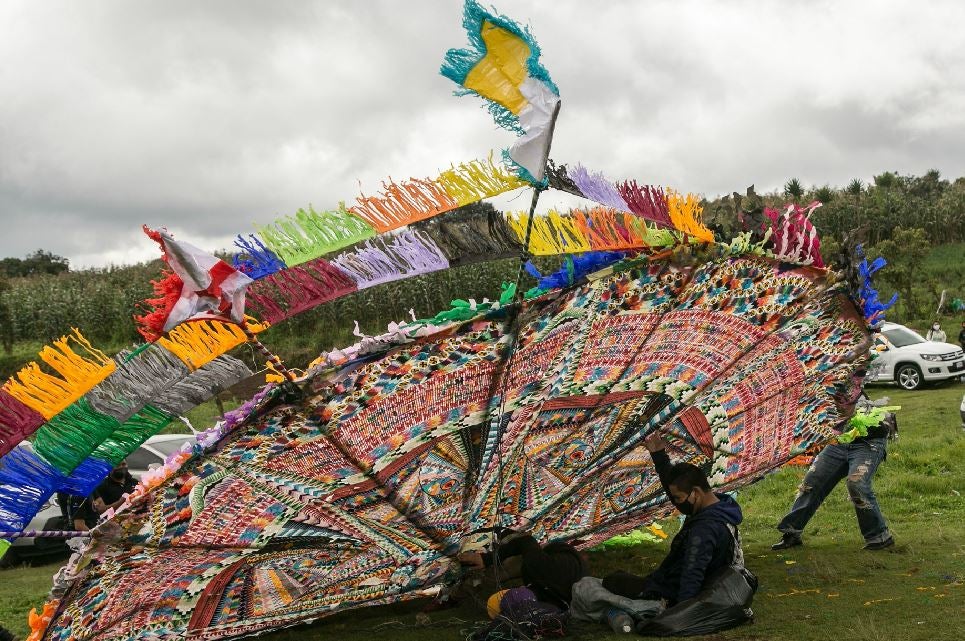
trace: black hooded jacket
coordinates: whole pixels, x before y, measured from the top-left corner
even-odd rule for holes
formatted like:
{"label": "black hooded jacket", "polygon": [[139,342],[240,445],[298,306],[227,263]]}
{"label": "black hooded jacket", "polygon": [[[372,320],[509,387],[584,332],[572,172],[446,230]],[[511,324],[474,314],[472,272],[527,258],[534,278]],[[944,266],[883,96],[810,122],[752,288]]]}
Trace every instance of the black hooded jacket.
{"label": "black hooded jacket", "polygon": [[[737,526],[742,520],[742,512],[736,501],[726,494],[717,494],[718,502],[686,518],[681,529],[671,542],[670,551],[658,568],[645,577],[639,577],[623,572],[614,573],[604,579],[604,587],[612,592],[631,598],[665,598],[671,605],[698,595],[703,586],[704,581],[720,569],[733,563],[735,539],[727,525]],[[664,451],[658,451],[651,454],[665,490],[669,496],[669,482],[667,475],[671,466],[670,459]]]}

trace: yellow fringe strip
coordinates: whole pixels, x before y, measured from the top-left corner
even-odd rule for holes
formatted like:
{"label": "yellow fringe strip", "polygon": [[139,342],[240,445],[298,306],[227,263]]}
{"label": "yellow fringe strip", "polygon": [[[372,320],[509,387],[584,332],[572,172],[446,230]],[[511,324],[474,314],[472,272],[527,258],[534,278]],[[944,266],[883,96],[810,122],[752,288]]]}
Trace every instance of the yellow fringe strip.
{"label": "yellow fringe strip", "polygon": [[493,163],[492,152],[487,160],[477,160],[455,166],[441,173],[436,181],[458,205],[462,206],[518,188],[529,186],[527,182],[509,172],[502,166]]}
{"label": "yellow fringe strip", "polygon": [[[163,337],[158,340],[158,344],[176,356],[193,371],[201,367],[214,359],[246,341],[246,337],[241,328],[234,324],[216,321],[193,321],[180,324]],[[258,333],[270,327],[267,323],[260,323],[247,316],[248,328],[254,333]]]}
{"label": "yellow fringe strip", "polygon": [[666,193],[670,219],[675,229],[701,241],[709,243],[714,243],[714,233],[701,223],[702,208],[696,196],[692,194],[684,196],[669,188]]}
{"label": "yellow fringe strip", "polygon": [[382,195],[370,197],[363,194],[357,198],[358,206],[351,207],[349,211],[364,220],[381,233],[446,212],[458,206],[457,202],[438,184],[428,179],[412,179],[399,183],[384,183]]}
{"label": "yellow fringe strip", "polygon": [[[535,216],[528,251],[534,255],[553,255],[594,251],[620,251],[637,249],[644,250],[669,247],[680,242],[679,232],[649,227],[643,219],[628,212],[605,207],[599,207],[589,210],[571,210],[565,213],[550,211],[544,216]],[[522,243],[525,239],[528,215],[522,212],[506,214],[507,222]]]}
{"label": "yellow fringe strip", "polygon": [[[40,359],[58,373],[59,377],[44,373],[36,362],[29,363],[16,374],[16,378],[11,377],[4,386],[8,393],[49,420],[86,393],[116,369],[115,363],[102,352],[94,348],[76,328],[72,328],[72,334],[64,337],[43,348],[39,354]],[[72,344],[81,348],[87,354],[81,355],[73,351]]]}
{"label": "yellow fringe strip", "polygon": [[[568,253],[580,253],[592,250],[591,245],[572,218],[551,209],[546,215],[535,215],[527,251],[532,255],[554,255]],[[525,243],[526,233],[529,217],[526,212],[506,213],[508,223],[521,242]]]}

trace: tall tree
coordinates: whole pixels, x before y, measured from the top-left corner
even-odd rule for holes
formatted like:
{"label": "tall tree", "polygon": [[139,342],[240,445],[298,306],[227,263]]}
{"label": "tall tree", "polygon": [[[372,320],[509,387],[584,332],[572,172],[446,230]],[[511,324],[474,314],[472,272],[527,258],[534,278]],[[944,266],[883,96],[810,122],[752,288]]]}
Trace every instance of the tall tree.
{"label": "tall tree", "polygon": [[784,195],[796,201],[799,201],[803,195],[804,189],[800,181],[796,178],[790,178],[784,186]]}

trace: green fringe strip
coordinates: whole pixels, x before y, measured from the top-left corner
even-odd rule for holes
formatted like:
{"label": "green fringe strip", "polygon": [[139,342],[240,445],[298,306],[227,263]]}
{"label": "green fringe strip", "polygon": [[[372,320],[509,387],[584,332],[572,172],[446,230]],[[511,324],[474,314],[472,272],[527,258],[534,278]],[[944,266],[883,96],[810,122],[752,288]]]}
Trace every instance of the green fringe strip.
{"label": "green fringe strip", "polygon": [[63,474],[67,476],[107,438],[121,426],[116,419],[93,410],[86,398],[80,398],[37,430],[33,444],[36,453]]}
{"label": "green fringe strip", "polygon": [[98,445],[92,453],[92,457],[116,465],[132,453],[149,438],[158,433],[172,421],[175,417],[158,409],[151,405],[147,405],[118,427]]}
{"label": "green fringe strip", "polygon": [[287,266],[292,267],[375,235],[375,230],[363,220],[346,209],[343,202],[338,210],[317,212],[310,206],[308,210],[300,209],[295,215],[276,220],[273,225],[256,228],[259,234],[268,248],[283,259]]}

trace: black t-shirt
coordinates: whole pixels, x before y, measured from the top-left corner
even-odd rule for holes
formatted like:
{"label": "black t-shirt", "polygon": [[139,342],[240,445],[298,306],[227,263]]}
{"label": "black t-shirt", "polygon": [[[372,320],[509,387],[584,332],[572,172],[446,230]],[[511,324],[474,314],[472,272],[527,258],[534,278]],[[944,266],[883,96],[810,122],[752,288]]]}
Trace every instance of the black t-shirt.
{"label": "black t-shirt", "polygon": [[132,492],[136,485],[135,479],[128,473],[123,482],[118,482],[109,476],[99,485],[94,495],[98,497],[103,501],[105,505],[109,505],[117,501],[126,493]]}
{"label": "black t-shirt", "polygon": [[64,493],[58,493],[57,498],[59,504],[61,508],[61,512],[65,519],[65,529],[72,530],[76,519],[82,519],[89,528],[94,527],[97,523],[99,517],[93,508],[93,499],[95,495],[88,497],[77,496]]}

